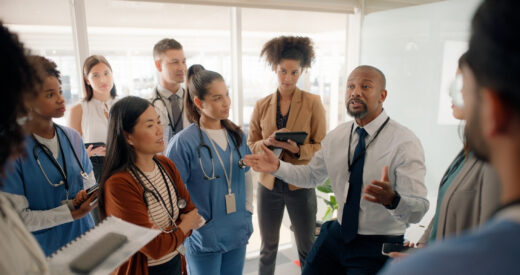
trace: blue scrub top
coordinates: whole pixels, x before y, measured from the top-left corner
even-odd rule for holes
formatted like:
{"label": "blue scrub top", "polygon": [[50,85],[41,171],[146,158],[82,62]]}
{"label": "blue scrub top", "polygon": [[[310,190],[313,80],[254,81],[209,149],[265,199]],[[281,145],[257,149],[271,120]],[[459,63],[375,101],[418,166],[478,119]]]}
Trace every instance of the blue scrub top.
{"label": "blue scrub top", "polygon": [[[246,245],[253,230],[251,213],[245,209],[246,190],[245,185],[245,173],[250,167],[243,169],[238,166],[239,155],[236,149],[230,133],[228,131],[228,145],[225,152],[217,144],[216,147],[229,174],[229,155],[233,153],[233,164],[232,191],[235,195],[236,203],[236,213],[226,214],[225,196],[228,192],[226,179],[222,167],[206,133],[202,132],[204,141],[212,152],[215,170],[215,175],[220,177],[213,180],[205,179],[199,163],[197,148],[200,144],[199,130],[197,125],[193,124],[176,134],[170,142],[165,154],[174,162],[189,192],[191,198],[197,208],[199,213],[207,222],[202,228],[193,231],[192,235],[184,242],[188,254],[198,254],[218,252],[226,252]],[[201,158],[204,170],[208,176],[212,176],[212,165],[208,150],[201,148]],[[242,143],[238,149],[242,157],[251,153],[247,145],[245,135],[242,135]]]}
{"label": "blue scrub top", "polygon": [[[4,186],[3,191],[9,193],[25,196],[29,204],[29,209],[33,211],[48,210],[61,206],[61,202],[66,199],[65,185],[54,187],[49,184],[35,159],[33,152],[36,143],[32,135],[25,138],[25,150],[26,156],[22,156],[9,163],[6,171],[6,175],[3,181]],[[69,199],[73,199],[80,190],[84,189],[83,178],[80,173],[81,169],[72,151],[71,144],[88,175],[92,170],[92,165],[89,159],[80,136],[75,130],[62,126],[58,126],[64,131],[57,129],[58,135],[65,158],[69,189]],[[93,220],[90,214],[78,220],[49,228],[32,232],[47,256],[59,249],[94,226]],[[47,156],[40,147],[36,147],[36,153],[47,176],[52,183],[56,184],[63,179],[57,168]],[[64,160],[60,152],[58,161],[63,168]],[[71,143],[68,142],[65,133],[66,133]]]}

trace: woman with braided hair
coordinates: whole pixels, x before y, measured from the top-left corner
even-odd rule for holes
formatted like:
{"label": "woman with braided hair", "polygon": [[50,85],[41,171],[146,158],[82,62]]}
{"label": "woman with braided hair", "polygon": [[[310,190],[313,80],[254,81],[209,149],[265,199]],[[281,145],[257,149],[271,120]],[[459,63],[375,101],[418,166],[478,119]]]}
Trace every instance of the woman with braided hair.
{"label": "woman with braided hair", "polygon": [[[326,133],[325,111],[319,96],[300,90],[296,85],[300,76],[305,69],[310,68],[314,55],[313,42],[307,37],[293,37],[281,36],[268,41],[263,47],[261,54],[272,68],[278,79],[278,89],[256,103],[250,123],[248,145],[253,153],[262,152],[261,144],[274,148],[281,148],[279,159],[295,164],[307,164],[321,147],[320,143]],[[261,173],[257,192],[260,233],[262,240],[259,265],[259,274],[274,274],[279,238],[279,232],[286,205],[294,231],[301,267],[304,265],[306,256],[314,241],[314,237],[316,214],[316,195],[314,189],[299,188],[273,176],[267,173]],[[302,131],[309,133],[303,144],[298,144],[293,141],[279,141],[275,139],[275,132]]]}

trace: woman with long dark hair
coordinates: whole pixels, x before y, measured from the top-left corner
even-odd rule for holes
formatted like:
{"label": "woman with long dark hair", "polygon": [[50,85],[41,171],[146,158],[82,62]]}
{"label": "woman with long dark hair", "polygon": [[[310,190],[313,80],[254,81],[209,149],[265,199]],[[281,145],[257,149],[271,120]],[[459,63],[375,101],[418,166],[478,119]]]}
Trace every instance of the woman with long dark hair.
{"label": "woman with long dark hair", "polygon": [[[465,140],[467,133],[463,132],[463,148],[459,152],[446,171],[440,183],[435,214],[429,225],[416,245],[422,246],[446,239],[460,234],[465,231],[479,227],[490,219],[500,205],[500,181],[497,174],[492,166],[478,159]],[[464,106],[462,98],[462,77],[461,73],[462,67],[467,65],[465,53],[459,59],[459,65],[455,79],[450,87],[450,96],[452,100],[452,114],[455,119],[464,121]]]}
{"label": "woman with long dark hair", "polygon": [[170,141],[166,153],[168,157],[174,161],[200,214],[208,222],[202,228],[193,231],[192,235],[185,241],[187,262],[190,275],[205,274],[223,274],[227,275],[242,274],[247,243],[252,231],[252,213],[246,209],[246,194],[245,173],[248,168],[244,167],[241,158],[250,152],[245,141],[245,137],[240,128],[229,120],[230,100],[226,84],[220,74],[200,67],[190,71],[185,107],[187,116],[192,124],[179,133]]}
{"label": "woman with long dark hair", "polygon": [[108,128],[108,117],[111,106],[115,103],[117,94],[113,79],[112,68],[106,58],[100,55],[92,55],[87,58],[83,65],[83,78],[84,82],[85,96],[82,101],[71,108],[69,120],[69,125],[81,134],[86,145],[88,154],[92,162],[96,179],[98,182],[102,172],[103,161],[105,154],[105,143],[107,138]]}
{"label": "woman with long dark hair", "polygon": [[[326,133],[325,111],[319,96],[300,90],[297,86],[298,80],[305,69],[310,68],[314,55],[312,41],[307,37],[290,37],[282,36],[270,40],[264,46],[261,53],[278,77],[278,87],[275,92],[259,100],[256,104],[251,118],[248,144],[253,152],[257,153],[262,152],[261,144],[281,149],[279,158],[292,164],[301,165],[309,163],[313,156],[321,147],[321,142]],[[315,189],[300,188],[275,177],[268,173],[260,173],[257,194],[259,224],[262,241],[259,263],[259,274],[263,275],[274,274],[279,237],[279,232],[285,207],[287,208],[294,233],[301,267],[303,267],[306,257],[314,242],[317,207]],[[297,144],[292,141],[279,141],[275,139],[276,132],[303,131],[309,133],[303,144]]]}
{"label": "woman with long dark hair", "polygon": [[29,56],[28,61],[39,73],[43,83],[37,86],[37,97],[26,102],[30,110],[26,124],[26,128],[29,133],[25,140],[25,155],[16,159],[7,171],[4,181],[5,186],[3,190],[13,202],[28,229],[32,232],[47,256],[54,252],[94,226],[93,219],[89,213],[95,205],[93,201],[97,198],[97,193],[88,198],[85,189],[96,185],[90,162],[80,136],[75,130],[54,123],[53,118],[63,117],[65,110],[65,101],[62,94],[60,74],[55,63],[41,56]]}
{"label": "woman with long dark hair", "polygon": [[159,229],[163,232],[135,254],[125,263],[118,268],[116,274],[181,274],[181,258],[179,254],[179,248],[193,229],[197,229],[203,222],[184,185],[176,167],[169,159],[157,154],[164,151],[163,129],[159,116],[149,101],[141,98],[129,96],[122,99],[113,105],[110,115],[106,158],[100,183],[101,199],[99,203],[100,217],[105,217],[111,215],[140,226]]}

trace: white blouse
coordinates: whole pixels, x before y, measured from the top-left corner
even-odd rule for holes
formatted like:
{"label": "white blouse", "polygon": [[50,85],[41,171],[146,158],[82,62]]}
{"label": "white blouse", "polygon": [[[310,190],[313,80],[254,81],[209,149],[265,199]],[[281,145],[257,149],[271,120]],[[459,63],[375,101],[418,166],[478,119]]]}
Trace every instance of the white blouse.
{"label": "white blouse", "polygon": [[82,110],[81,127],[83,140],[85,143],[102,142],[106,143],[107,136],[108,132],[108,119],[105,115],[105,111],[108,114],[111,107],[116,101],[116,99],[111,98],[105,102],[93,98],[89,101],[81,101]]}

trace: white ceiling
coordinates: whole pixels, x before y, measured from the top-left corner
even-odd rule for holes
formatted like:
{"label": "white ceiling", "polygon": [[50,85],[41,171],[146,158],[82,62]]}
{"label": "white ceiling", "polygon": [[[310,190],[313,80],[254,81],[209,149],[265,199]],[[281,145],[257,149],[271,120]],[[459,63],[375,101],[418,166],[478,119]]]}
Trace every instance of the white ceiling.
{"label": "white ceiling", "polygon": [[[193,4],[223,6],[232,6],[254,8],[280,9],[301,10],[321,12],[354,13],[356,8],[360,8],[361,4],[363,0],[121,0],[124,1],[155,2]],[[411,6],[443,1],[444,0],[364,0],[365,4],[365,12],[367,13]]]}
{"label": "white ceiling", "polygon": [[[248,7],[243,12],[243,29],[253,31],[271,30],[276,29],[282,32],[297,32],[314,33],[335,30],[339,26],[344,27],[345,18],[343,14],[352,13],[362,0],[189,0],[86,0],[87,22],[89,26],[106,27],[169,29],[184,29],[229,30],[230,24],[229,6]],[[0,19],[9,24],[59,26],[70,26],[70,17],[69,0],[0,0]],[[366,12],[371,12],[435,2],[440,0],[365,0]],[[295,22],[294,16],[307,18],[308,24],[303,25],[299,22]]]}

